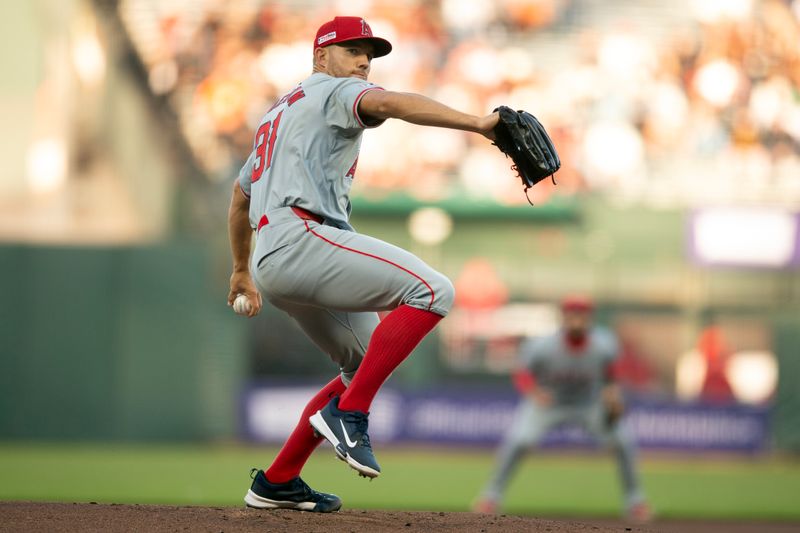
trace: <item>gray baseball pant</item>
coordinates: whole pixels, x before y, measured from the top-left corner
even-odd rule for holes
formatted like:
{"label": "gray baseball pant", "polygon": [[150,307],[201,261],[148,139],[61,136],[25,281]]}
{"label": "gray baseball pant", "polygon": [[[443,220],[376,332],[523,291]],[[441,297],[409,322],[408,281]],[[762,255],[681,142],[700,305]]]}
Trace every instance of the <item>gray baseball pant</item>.
{"label": "gray baseball pant", "polygon": [[268,223],[258,230],[252,261],[251,271],[258,288],[271,303],[293,317],[311,340],[340,366],[344,383],[349,384],[363,357],[370,338],[379,321],[376,311],[391,310],[403,304],[431,311],[443,316],[448,314],[454,299],[454,287],[447,278],[407,251],[375,238],[302,218],[290,208],[280,208],[266,213]]}
{"label": "gray baseball pant", "polygon": [[613,449],[618,465],[618,470],[627,508],[643,501],[636,464],[636,446],[632,435],[624,423],[617,423],[608,428],[604,421],[604,410],[600,404],[584,406],[555,406],[543,408],[524,398],[517,407],[513,421],[498,450],[495,469],[489,483],[483,493],[484,498],[499,502],[519,462],[528,449],[538,444],[550,429],[562,424],[575,424],[583,427],[592,436]]}

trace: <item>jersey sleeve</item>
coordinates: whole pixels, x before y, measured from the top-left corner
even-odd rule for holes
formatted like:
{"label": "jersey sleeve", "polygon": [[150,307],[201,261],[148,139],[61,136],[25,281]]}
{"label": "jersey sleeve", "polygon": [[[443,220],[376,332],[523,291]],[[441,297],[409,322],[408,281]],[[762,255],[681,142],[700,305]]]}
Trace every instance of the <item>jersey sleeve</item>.
{"label": "jersey sleeve", "polygon": [[383,90],[383,88],[371,83],[355,78],[336,78],[329,96],[325,103],[324,110],[327,122],[330,126],[348,130],[357,130],[379,126],[385,121],[368,121],[363,117],[359,115],[358,106],[363,96],[368,92],[374,90]]}
{"label": "jersey sleeve", "polygon": [[542,354],[541,343],[542,345],[541,339],[533,337],[525,339],[521,345],[520,350],[521,355],[519,368],[535,375],[540,364]]}
{"label": "jersey sleeve", "polygon": [[251,195],[251,183],[254,162],[255,158],[255,151],[252,151],[247,160],[241,168],[237,178],[238,184],[244,195],[249,199]]}
{"label": "jersey sleeve", "polygon": [[599,342],[602,348],[602,355],[605,365],[605,381],[611,382],[616,380],[617,368],[617,364],[619,357],[620,348],[619,343],[615,334],[609,330],[601,329],[599,332]]}

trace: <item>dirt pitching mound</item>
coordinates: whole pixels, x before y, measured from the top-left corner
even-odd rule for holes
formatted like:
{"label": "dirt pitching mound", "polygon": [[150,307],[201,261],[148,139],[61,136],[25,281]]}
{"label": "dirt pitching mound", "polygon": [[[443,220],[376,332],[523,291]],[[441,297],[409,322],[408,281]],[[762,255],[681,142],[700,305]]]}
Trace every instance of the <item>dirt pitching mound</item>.
{"label": "dirt pitching mound", "polygon": [[664,522],[641,526],[606,520],[556,520],[504,515],[496,516],[454,512],[428,512],[345,510],[338,513],[320,514],[283,510],[266,511],[232,507],[215,507],[66,503],[0,502],[0,530],[4,532],[46,532],[69,531],[114,533],[119,532],[211,532],[215,533],[254,532],[329,533],[438,532],[469,532],[492,533],[521,532],[576,533],[633,532],[646,533],[700,531],[705,532],[796,531],[791,524],[749,524],[685,522]]}
{"label": "dirt pitching mound", "polygon": [[[284,510],[263,511],[245,508],[103,504],[0,502],[0,531],[39,532],[70,531],[113,533],[136,531],[159,532],[259,532],[316,532],[320,533],[339,532],[373,533],[392,532],[522,532],[625,532],[625,527],[608,525],[600,526],[570,521],[560,521],[514,516],[495,516],[466,513],[347,510],[336,513],[322,514]],[[636,527],[628,531],[647,531]]]}

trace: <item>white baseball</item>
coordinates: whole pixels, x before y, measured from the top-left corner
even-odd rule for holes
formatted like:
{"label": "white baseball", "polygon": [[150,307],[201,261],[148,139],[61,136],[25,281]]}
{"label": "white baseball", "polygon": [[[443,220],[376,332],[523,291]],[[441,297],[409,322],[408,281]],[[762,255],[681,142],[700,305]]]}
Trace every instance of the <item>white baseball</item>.
{"label": "white baseball", "polygon": [[251,305],[246,295],[244,294],[238,294],[233,303],[233,309],[237,314],[242,315],[247,315],[251,310]]}

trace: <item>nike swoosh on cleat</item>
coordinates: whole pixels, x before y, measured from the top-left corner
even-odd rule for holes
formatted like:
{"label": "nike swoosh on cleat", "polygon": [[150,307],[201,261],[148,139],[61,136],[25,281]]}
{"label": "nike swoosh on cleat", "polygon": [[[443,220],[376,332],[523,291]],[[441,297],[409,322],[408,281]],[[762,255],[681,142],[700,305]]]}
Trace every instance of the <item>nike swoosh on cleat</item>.
{"label": "nike swoosh on cleat", "polygon": [[345,441],[347,445],[349,448],[353,448],[357,446],[357,442],[350,440],[350,438],[346,430],[342,420],[340,420],[340,424],[342,428],[344,436]]}

